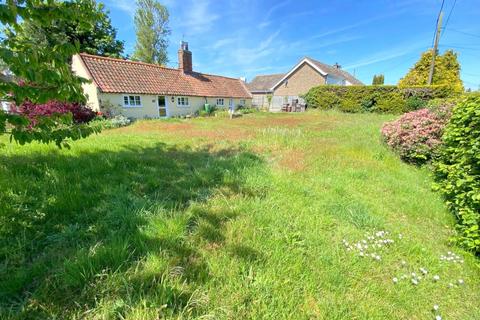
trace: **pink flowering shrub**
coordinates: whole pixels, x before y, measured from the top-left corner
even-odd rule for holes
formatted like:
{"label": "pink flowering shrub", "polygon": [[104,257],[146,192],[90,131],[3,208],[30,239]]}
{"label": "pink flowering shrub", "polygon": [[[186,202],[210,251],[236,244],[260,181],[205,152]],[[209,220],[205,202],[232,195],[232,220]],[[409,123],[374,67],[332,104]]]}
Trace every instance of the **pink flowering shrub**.
{"label": "pink flowering shrub", "polygon": [[31,126],[35,126],[38,122],[39,118],[57,115],[63,115],[71,113],[73,122],[77,124],[86,123],[95,118],[96,114],[94,111],[87,107],[78,103],[70,103],[55,101],[51,101],[44,104],[35,104],[27,101],[19,106],[12,105],[12,113],[22,115],[29,119]]}
{"label": "pink flowering shrub", "polygon": [[419,164],[425,163],[434,157],[441,143],[441,138],[445,127],[450,117],[451,106],[446,105],[439,107],[434,110],[430,109],[422,109],[404,114],[396,121],[385,123],[381,131],[383,137],[385,141],[393,150],[399,154],[402,159],[408,162]]}

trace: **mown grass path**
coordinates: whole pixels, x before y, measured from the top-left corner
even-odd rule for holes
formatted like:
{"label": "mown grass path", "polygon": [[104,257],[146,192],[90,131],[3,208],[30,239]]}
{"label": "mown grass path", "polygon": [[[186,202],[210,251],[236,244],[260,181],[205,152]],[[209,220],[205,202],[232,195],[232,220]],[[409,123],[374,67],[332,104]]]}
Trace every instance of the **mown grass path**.
{"label": "mown grass path", "polygon": [[[392,116],[310,112],[303,114],[254,114],[238,119],[213,118],[187,120],[141,121],[129,127],[108,131],[72,144],[72,150],[57,150],[54,146],[34,145],[23,147],[8,145],[0,153],[0,319],[155,319],[159,318],[266,319],[434,319],[433,305],[437,304],[443,319],[480,319],[480,281],[479,261],[457,248],[447,245],[455,223],[439,197],[431,191],[429,171],[404,164],[381,143],[378,128]],[[386,229],[395,241],[388,249],[378,249],[382,260],[361,257],[356,251],[347,251],[341,240],[353,242],[366,238],[364,233]],[[415,286],[407,279],[394,284],[392,278],[419,272],[421,266],[430,272]],[[441,262],[439,257],[449,251],[462,255],[464,263]],[[465,285],[455,285],[458,279],[464,279]],[[432,281],[432,275],[439,275],[440,281]]]}

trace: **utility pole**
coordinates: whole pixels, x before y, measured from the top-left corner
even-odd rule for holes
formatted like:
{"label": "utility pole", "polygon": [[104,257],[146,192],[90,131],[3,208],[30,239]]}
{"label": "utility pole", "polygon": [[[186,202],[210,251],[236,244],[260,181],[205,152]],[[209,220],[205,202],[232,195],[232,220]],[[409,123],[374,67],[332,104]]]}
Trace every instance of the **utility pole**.
{"label": "utility pole", "polygon": [[438,44],[441,33],[442,19],[443,15],[443,11],[440,11],[437,24],[433,51],[432,54],[432,60],[431,62],[429,76],[427,85],[431,85],[432,83],[435,65],[435,60],[438,48]]}

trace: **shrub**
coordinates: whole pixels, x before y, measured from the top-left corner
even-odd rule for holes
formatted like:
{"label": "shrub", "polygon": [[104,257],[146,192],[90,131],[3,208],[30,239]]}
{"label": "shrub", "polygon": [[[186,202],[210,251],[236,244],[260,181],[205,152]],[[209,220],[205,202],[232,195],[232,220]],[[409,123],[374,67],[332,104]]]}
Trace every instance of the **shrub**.
{"label": "shrub", "polygon": [[108,118],[113,118],[116,116],[121,115],[122,110],[121,106],[117,105],[115,105],[108,100],[104,101],[103,100],[100,106],[100,110],[105,117]]}
{"label": "shrub", "polygon": [[418,87],[402,88],[395,86],[351,86],[323,85],[311,88],[304,97],[309,107],[325,109],[329,109],[336,108],[345,112],[370,112],[393,113],[401,113],[416,110],[423,107],[429,100],[437,98],[445,98],[455,95],[451,89],[440,86]]}
{"label": "shrub", "polygon": [[198,110],[195,114],[195,116],[206,117],[214,115],[217,112],[218,108],[216,105],[209,105],[207,109],[206,105],[203,109]]}
{"label": "shrub", "polygon": [[408,162],[418,164],[422,164],[434,158],[441,143],[441,137],[445,126],[450,115],[450,107],[445,107],[437,110],[423,109],[407,113],[395,121],[384,124],[381,132],[385,141],[393,150],[399,154],[402,159]]}
{"label": "shrub", "polygon": [[254,107],[250,107],[243,105],[238,105],[236,109],[238,113],[244,114],[248,114],[257,112],[258,110],[258,109]]}
{"label": "shrub", "polygon": [[93,126],[98,126],[104,129],[110,129],[122,127],[129,125],[132,121],[130,119],[122,115],[118,115],[111,118],[97,117],[92,123]]}
{"label": "shrub", "polygon": [[39,118],[47,116],[70,114],[72,114],[73,122],[77,124],[83,123],[87,123],[95,118],[96,114],[93,110],[79,103],[70,103],[55,101],[51,101],[44,104],[35,104],[27,101],[19,106],[12,105],[11,112],[24,116],[29,119],[32,127],[38,124]]}
{"label": "shrub", "polygon": [[417,96],[411,96],[405,99],[405,106],[407,110],[418,110],[423,108],[427,105],[427,101]]}
{"label": "shrub", "polygon": [[416,109],[408,109],[407,106],[406,99],[398,92],[391,92],[379,95],[373,108],[373,111],[384,113],[401,113],[411,111]]}
{"label": "shrub", "polygon": [[457,239],[460,244],[480,255],[480,156],[480,95],[469,95],[453,109],[451,119],[446,127],[439,159],[434,165],[434,170],[436,181],[435,188],[442,193],[450,210],[454,213],[458,220],[457,228],[459,232]]}
{"label": "shrub", "polygon": [[340,100],[337,94],[333,92],[329,91],[324,91],[322,97],[318,95],[313,95],[313,94],[309,96],[311,98],[306,98],[307,105],[308,104],[310,104],[316,108],[324,109],[324,110],[336,108],[339,106]]}

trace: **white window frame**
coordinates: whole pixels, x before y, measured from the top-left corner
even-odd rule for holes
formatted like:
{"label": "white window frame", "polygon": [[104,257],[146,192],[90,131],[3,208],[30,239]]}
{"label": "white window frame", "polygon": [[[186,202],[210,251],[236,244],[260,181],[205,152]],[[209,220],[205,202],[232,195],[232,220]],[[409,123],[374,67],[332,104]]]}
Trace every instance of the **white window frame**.
{"label": "white window frame", "polygon": [[[178,107],[190,107],[189,100],[189,99],[190,98],[186,97],[180,96],[182,97],[178,97],[176,98],[177,106]],[[183,102],[181,104],[181,98]]]}
{"label": "white window frame", "polygon": [[240,99],[239,101],[239,105],[244,106],[246,106],[246,99]]}
{"label": "white window frame", "polygon": [[[123,98],[123,107],[126,108],[140,108],[142,107],[142,103],[141,96],[139,95],[124,95]],[[134,103],[132,105],[130,98],[133,97],[133,99]],[[127,98],[128,102],[126,104],[125,98]],[[139,104],[137,104],[137,96],[138,98]]]}
{"label": "white window frame", "polygon": [[[225,102],[224,100],[226,99],[222,98],[217,98],[216,101],[216,105],[218,106],[222,106],[226,105],[223,103]],[[221,100],[221,104],[220,102]]]}

